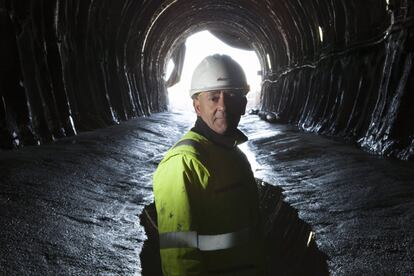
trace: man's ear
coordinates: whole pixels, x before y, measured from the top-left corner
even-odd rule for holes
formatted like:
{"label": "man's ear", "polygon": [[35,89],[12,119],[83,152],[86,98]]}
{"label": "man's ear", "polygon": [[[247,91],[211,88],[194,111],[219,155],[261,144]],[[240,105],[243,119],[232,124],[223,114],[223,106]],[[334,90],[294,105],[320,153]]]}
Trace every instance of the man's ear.
{"label": "man's ear", "polygon": [[241,108],[241,115],[244,115],[245,113],[246,108],[247,104],[247,98],[245,97],[242,98],[241,106],[242,110]]}
{"label": "man's ear", "polygon": [[200,100],[199,102],[198,98],[194,98],[193,101],[193,106],[195,111],[198,116],[201,116],[200,107]]}

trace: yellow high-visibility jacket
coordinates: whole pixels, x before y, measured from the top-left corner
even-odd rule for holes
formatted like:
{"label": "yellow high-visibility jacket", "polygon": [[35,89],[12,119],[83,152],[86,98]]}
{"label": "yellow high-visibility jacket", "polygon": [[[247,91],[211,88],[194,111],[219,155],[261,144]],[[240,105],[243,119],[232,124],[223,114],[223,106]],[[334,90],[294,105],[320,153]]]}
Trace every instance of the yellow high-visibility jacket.
{"label": "yellow high-visibility jacket", "polygon": [[164,276],[209,275],[263,275],[263,239],[262,228],[260,224],[257,186],[248,160],[238,147],[228,149],[214,144],[198,133],[189,131],[174,147],[170,149],[159,165],[154,175],[154,193],[160,239],[160,252]]}

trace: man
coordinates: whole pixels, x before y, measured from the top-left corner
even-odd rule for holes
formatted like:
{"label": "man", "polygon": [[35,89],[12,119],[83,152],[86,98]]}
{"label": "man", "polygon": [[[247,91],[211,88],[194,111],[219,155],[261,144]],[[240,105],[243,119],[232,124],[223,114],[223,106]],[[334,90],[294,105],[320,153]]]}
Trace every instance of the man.
{"label": "man", "polygon": [[247,100],[245,96],[249,90],[243,70],[233,59],[225,55],[215,55],[205,58],[193,72],[190,94],[197,117],[195,125],[166,155],[159,165],[154,175],[154,194],[157,213],[162,269],[165,276],[176,275],[263,275],[263,245],[258,206],[257,188],[254,177],[247,159],[237,146],[247,140],[246,136],[237,129],[241,116],[245,111]]}

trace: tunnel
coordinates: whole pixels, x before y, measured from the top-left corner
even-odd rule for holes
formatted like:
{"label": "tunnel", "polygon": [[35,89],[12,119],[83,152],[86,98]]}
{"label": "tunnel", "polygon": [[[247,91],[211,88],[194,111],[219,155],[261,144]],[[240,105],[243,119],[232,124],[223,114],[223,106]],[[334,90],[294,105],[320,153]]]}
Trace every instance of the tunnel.
{"label": "tunnel", "polygon": [[[186,50],[185,41],[192,35],[206,30],[230,46],[255,52],[260,62],[261,89],[259,107],[243,117],[241,128],[250,138],[246,150],[258,164],[254,175],[273,196],[261,196],[268,214],[279,208],[281,218],[270,220],[292,230],[287,234],[281,230],[274,242],[288,248],[301,237],[306,251],[292,251],[279,275],[410,275],[414,273],[414,237],[411,232],[414,225],[414,106],[413,43],[414,2],[410,0],[207,0],[96,1],[90,0],[0,0],[0,226],[0,272],[6,275],[152,275],[144,272],[140,256],[150,233],[139,223],[145,210],[153,201],[151,176],[162,156],[194,122],[194,115],[182,114],[169,108],[168,88],[180,81]],[[307,258],[323,263],[327,270],[306,270]],[[166,77],[167,65],[171,59],[176,65],[171,75]],[[271,255],[282,263],[283,253]],[[307,236],[314,243],[310,251]]]}

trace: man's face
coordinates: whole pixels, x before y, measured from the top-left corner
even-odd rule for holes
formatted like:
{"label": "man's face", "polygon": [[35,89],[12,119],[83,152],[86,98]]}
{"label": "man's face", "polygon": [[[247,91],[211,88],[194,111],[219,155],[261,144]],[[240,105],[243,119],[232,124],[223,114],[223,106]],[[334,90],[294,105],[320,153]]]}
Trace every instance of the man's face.
{"label": "man's face", "polygon": [[209,128],[219,134],[224,134],[232,132],[237,128],[241,115],[244,114],[247,102],[246,97],[240,91],[224,90],[216,90],[218,91],[202,92],[192,101],[196,112],[209,127]]}

